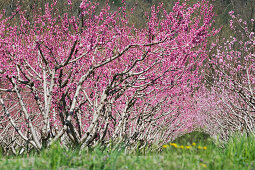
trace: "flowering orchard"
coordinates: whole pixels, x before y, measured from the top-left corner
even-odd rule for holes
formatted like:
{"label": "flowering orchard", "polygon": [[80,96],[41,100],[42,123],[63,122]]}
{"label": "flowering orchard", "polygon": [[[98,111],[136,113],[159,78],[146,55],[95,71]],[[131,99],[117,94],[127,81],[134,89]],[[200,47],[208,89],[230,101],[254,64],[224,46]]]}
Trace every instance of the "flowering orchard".
{"label": "flowering orchard", "polygon": [[213,44],[211,49],[212,55],[209,64],[211,68],[211,72],[206,73],[212,89],[209,96],[211,96],[211,108],[214,107],[214,109],[209,109],[210,111],[206,113],[210,118],[210,122],[207,123],[208,128],[215,134],[220,133],[223,139],[226,139],[234,131],[244,131],[250,134],[254,134],[255,130],[255,93],[254,95],[255,87],[255,56],[254,51],[255,49],[254,18],[249,21],[243,21],[237,14],[236,16],[232,10],[229,14],[231,18],[229,27],[232,29],[234,35],[229,38],[223,40],[223,43],[219,42],[217,44]]}
{"label": "flowering orchard", "polygon": [[[54,3],[52,5],[46,4],[44,13],[37,11],[29,21],[25,16],[26,11],[22,11],[18,6],[16,13],[7,18],[1,13],[0,28],[0,77],[1,81],[0,94],[0,108],[1,120],[0,139],[2,147],[15,153],[19,148],[21,153],[34,147],[38,150],[49,146],[56,141],[61,141],[61,143],[84,147],[99,143],[107,145],[108,141],[124,142],[129,146],[146,145],[151,142],[162,143],[168,141],[175,131],[181,131],[192,128],[193,121],[196,117],[194,105],[191,95],[198,88],[201,77],[199,73],[203,61],[207,58],[206,49],[207,38],[214,35],[217,31],[209,31],[213,20],[212,6],[204,0],[191,6],[185,3],[176,2],[171,12],[167,12],[162,5],[152,8],[147,20],[147,28],[138,29],[129,24],[125,5],[115,12],[111,12],[108,4],[97,14],[95,10],[98,4],[83,0],[80,6],[82,13],[78,18],[67,14],[57,15]],[[20,20],[19,24],[11,24],[14,20]]]}

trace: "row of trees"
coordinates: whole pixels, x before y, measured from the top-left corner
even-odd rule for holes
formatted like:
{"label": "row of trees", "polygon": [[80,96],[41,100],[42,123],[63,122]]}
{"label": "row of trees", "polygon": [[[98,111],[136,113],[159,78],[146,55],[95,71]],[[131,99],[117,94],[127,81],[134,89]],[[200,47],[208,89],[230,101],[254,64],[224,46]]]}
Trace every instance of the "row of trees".
{"label": "row of trees", "polygon": [[[205,74],[207,81],[212,88],[209,93],[211,97],[214,96],[211,105],[214,109],[206,112],[210,120],[208,123],[209,128],[212,133],[216,134],[220,133],[223,139],[227,139],[231,133],[239,131],[254,135],[255,129],[255,96],[254,92],[255,88],[255,37],[254,28],[255,24],[253,19],[246,21],[234,14],[234,10],[229,12],[231,18],[229,26],[233,33],[229,38],[223,39],[223,42],[219,41],[215,44],[213,42],[210,53],[212,54],[208,63],[208,68],[209,68]],[[214,123],[210,122],[213,120]]]}
{"label": "row of trees", "polygon": [[[116,12],[110,12],[110,6],[106,5],[97,15],[97,4],[84,0],[80,5],[81,14],[77,17],[68,14],[57,15],[56,3],[46,4],[44,12],[34,9],[34,15],[26,18],[26,13],[18,7],[14,17],[1,18],[1,28],[0,32],[1,40],[0,52],[1,94],[0,98],[1,106],[1,143],[4,149],[9,149],[14,153],[28,151],[32,148],[40,150],[59,140],[65,145],[73,145],[83,147],[98,143],[107,145],[111,141],[116,143],[122,142],[131,147],[142,147],[151,143],[160,143],[168,141],[175,131],[191,128],[195,117],[188,111],[194,109],[190,96],[199,85],[200,80],[199,69],[207,55],[205,50],[208,36],[212,36],[215,32],[209,32],[213,16],[212,7],[204,0],[191,6],[185,3],[177,2],[173,8],[172,12],[167,12],[162,5],[152,8],[147,21],[147,28],[138,29],[129,24],[125,5]],[[18,25],[12,24],[11,20],[21,20]],[[68,1],[70,9],[72,3]]]}
{"label": "row of trees", "polygon": [[109,146],[113,143],[124,143],[128,149],[145,147],[154,143],[160,145],[173,139],[178,135],[191,131],[195,128],[202,128],[213,136],[221,135],[223,141],[236,130],[244,130],[250,133],[254,133],[255,91],[254,60],[254,20],[244,21],[231,12],[230,28],[235,35],[226,40],[221,38],[211,45],[208,40],[220,31],[212,28],[214,14],[212,5],[206,0],[202,0],[196,3],[186,2],[176,2],[171,12],[165,9],[163,4],[151,7],[151,12],[146,15],[146,27],[135,27],[132,23],[132,11],[127,11],[125,2],[118,10],[112,10],[106,2],[104,8],[99,8],[97,3],[84,0],[79,4],[79,9],[75,14],[77,3],[70,0],[66,2],[66,13],[58,10],[58,1],[47,2],[43,10],[32,5],[30,11],[25,11],[23,7],[17,4],[14,12],[10,17],[3,11],[0,21],[0,142],[2,148],[7,152],[11,151],[15,154],[20,154],[35,149],[39,151],[50,146],[58,140],[65,146],[85,147],[97,144]]}

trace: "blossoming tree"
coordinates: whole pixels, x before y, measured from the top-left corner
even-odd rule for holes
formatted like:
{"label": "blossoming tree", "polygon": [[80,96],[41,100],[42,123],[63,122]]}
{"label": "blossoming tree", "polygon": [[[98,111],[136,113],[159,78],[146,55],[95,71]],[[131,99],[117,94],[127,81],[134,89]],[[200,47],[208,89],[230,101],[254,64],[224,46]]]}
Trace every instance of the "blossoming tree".
{"label": "blossoming tree", "polygon": [[[137,29],[129,24],[125,5],[115,12],[110,12],[110,8],[107,4],[99,13],[95,11],[97,4],[83,0],[80,6],[82,12],[79,18],[65,14],[61,16],[57,15],[54,3],[50,6],[46,4],[44,13],[37,11],[31,20],[26,19],[25,12],[18,9],[14,16],[4,18],[1,14],[0,27],[0,93],[1,135],[0,139],[6,148],[12,149],[15,154],[18,147],[22,153],[26,148],[35,148],[39,150],[59,140],[63,143],[67,142],[77,146],[88,146],[98,142],[106,144],[111,140],[117,142],[121,141],[129,145],[147,144],[151,142],[167,141],[175,130],[188,128],[192,126],[194,112],[188,112],[194,106],[189,101],[194,90],[198,88],[201,77],[199,73],[200,67],[207,56],[205,49],[208,37],[213,35],[216,31],[209,32],[213,16],[212,7],[207,1],[203,0],[191,6],[185,3],[177,2],[170,13],[163,8],[163,4],[157,7],[152,7],[151,12],[148,16],[147,27],[142,29]],[[20,24],[10,24],[10,20],[19,20]]]}
{"label": "blossoming tree", "polygon": [[248,133],[254,133],[255,113],[255,96],[254,92],[255,88],[255,56],[254,52],[255,46],[254,23],[254,19],[247,21],[243,21],[238,15],[234,15],[233,10],[230,13],[231,18],[230,23],[230,27],[234,35],[224,40],[223,43],[213,44],[212,49],[214,52],[209,63],[213,72],[207,73],[208,77],[212,86],[212,93],[217,100],[215,106],[216,112],[208,114],[216,120],[213,124],[214,128],[210,126],[213,130],[216,128],[218,132],[221,131],[221,134],[225,133],[225,139],[234,131],[245,131]]}

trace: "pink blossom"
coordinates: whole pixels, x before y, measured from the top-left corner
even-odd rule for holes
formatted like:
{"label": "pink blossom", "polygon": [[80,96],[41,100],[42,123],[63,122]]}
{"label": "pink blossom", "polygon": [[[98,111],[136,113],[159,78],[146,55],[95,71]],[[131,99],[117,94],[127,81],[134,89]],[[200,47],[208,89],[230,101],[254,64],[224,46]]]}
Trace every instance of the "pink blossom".
{"label": "pink blossom", "polygon": [[234,11],[230,11],[229,14],[229,15],[233,15],[234,13]]}
{"label": "pink blossom", "polygon": [[[0,63],[1,97],[8,107],[14,106],[10,114],[12,118],[20,118],[20,122],[30,126],[26,129],[29,139],[21,135],[23,133],[14,131],[21,141],[31,142],[31,146],[41,150],[44,139],[50,145],[49,139],[60,140],[63,133],[73,144],[90,145],[96,140],[107,141],[127,138],[136,142],[142,135],[145,141],[153,134],[160,136],[162,127],[167,126],[173,129],[165,129],[165,137],[159,137],[163,141],[168,141],[173,131],[180,132],[186,130],[190,131],[197,126],[200,126],[197,102],[192,96],[201,94],[196,92],[203,78],[201,74],[205,62],[208,58],[207,49],[207,39],[220,31],[211,28],[214,14],[208,1],[202,0],[192,6],[187,3],[176,2],[171,13],[166,12],[162,5],[152,8],[148,19],[146,28],[142,29],[131,27],[125,4],[113,13],[108,2],[99,12],[96,4],[89,1],[83,0],[80,5],[82,15],[87,15],[83,18],[72,16],[66,13],[61,16],[53,15],[56,6],[45,5],[45,14],[38,10],[36,14],[32,16],[31,23],[23,13],[19,13],[20,24],[11,26],[7,24],[10,19],[0,20]],[[10,124],[12,129],[17,129],[14,124]],[[72,6],[71,0],[67,3]],[[83,25],[82,29],[79,25]]]}

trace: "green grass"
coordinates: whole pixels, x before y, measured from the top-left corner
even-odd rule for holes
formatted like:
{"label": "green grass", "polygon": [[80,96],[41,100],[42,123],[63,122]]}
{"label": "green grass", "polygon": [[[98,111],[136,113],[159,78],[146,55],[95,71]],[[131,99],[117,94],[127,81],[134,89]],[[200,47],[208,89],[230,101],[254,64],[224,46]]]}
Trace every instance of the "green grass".
{"label": "green grass", "polygon": [[[175,140],[177,148],[172,145],[168,144],[165,145],[161,152],[150,152],[144,155],[139,152],[131,154],[125,154],[124,150],[120,148],[119,150],[113,151],[102,150],[97,147],[89,150],[78,151],[80,150],[68,150],[57,144],[47,150],[45,150],[40,153],[34,153],[29,156],[25,155],[21,156],[2,156],[0,153],[0,169],[179,169],[224,169],[229,169],[233,170],[246,169],[248,170],[255,169],[255,138],[250,136],[245,136],[236,135],[226,143],[224,148],[219,147],[213,143],[211,139],[205,134],[199,134],[199,132],[195,132],[182,136]],[[189,150],[184,146],[192,146]],[[191,144],[196,142],[195,146]],[[197,149],[199,145],[201,149]],[[204,145],[207,149],[203,149]],[[184,148],[180,147],[182,144]]]}

